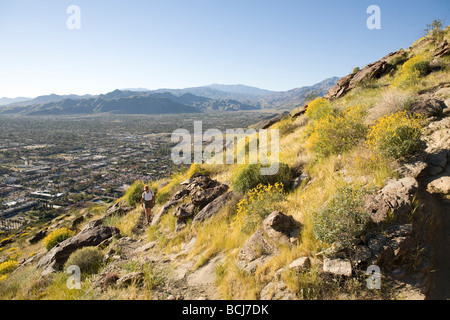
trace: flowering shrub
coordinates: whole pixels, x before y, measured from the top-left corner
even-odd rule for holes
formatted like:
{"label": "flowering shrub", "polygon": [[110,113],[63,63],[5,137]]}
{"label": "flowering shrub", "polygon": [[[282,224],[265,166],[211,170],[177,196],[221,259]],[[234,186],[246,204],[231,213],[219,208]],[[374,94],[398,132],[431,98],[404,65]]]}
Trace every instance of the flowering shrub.
{"label": "flowering shrub", "polygon": [[324,117],[332,113],[332,108],[330,103],[328,99],[322,98],[318,98],[309,103],[307,109],[305,113],[307,117],[311,120],[316,120]]}
{"label": "flowering shrub", "polygon": [[350,150],[360,140],[364,138],[366,133],[366,127],[363,123],[363,118],[365,114],[361,106],[357,105],[346,109],[341,113],[331,113],[317,120],[314,125],[314,129],[308,140],[307,147],[321,156],[327,156],[344,152]]}
{"label": "flowering shrub", "polygon": [[416,114],[412,115],[408,115],[406,111],[404,111],[381,117],[370,130],[367,136],[367,144],[381,155],[385,157],[398,159],[404,156],[412,154],[420,150],[423,143],[420,138],[421,138],[424,117]]}
{"label": "flowering shrub", "polygon": [[14,260],[10,260],[0,264],[0,276],[4,276],[4,275],[8,274],[13,271],[18,267],[18,262]]}
{"label": "flowering shrub", "polygon": [[57,244],[71,237],[75,234],[74,232],[66,228],[62,228],[52,232],[44,238],[43,243],[44,247],[49,251],[50,250]]}
{"label": "flowering shrub", "polygon": [[345,186],[338,189],[336,193],[330,200],[324,209],[316,214],[313,229],[314,234],[317,239],[325,243],[331,244],[337,242],[345,246],[350,246],[352,239],[356,236],[360,236],[365,231],[370,220],[369,215],[363,211],[363,205],[364,195],[368,193],[363,189],[358,189]]}
{"label": "flowering shrub", "polygon": [[235,226],[241,226],[241,230],[244,232],[251,232],[258,223],[275,210],[280,201],[284,200],[284,187],[282,183],[276,183],[273,185],[266,185],[260,184],[256,187],[250,190],[245,197],[241,199],[237,206],[237,212],[234,220]]}
{"label": "flowering shrub", "polygon": [[192,163],[188,172],[187,173],[187,178],[190,179],[195,173],[199,173],[204,175],[208,175],[210,174],[209,171],[200,164],[193,162],[195,163]]}
{"label": "flowering shrub", "polygon": [[416,85],[420,82],[421,78],[425,77],[430,71],[430,65],[426,58],[422,55],[416,55],[404,63],[398,75],[392,83],[392,85],[404,89]]}

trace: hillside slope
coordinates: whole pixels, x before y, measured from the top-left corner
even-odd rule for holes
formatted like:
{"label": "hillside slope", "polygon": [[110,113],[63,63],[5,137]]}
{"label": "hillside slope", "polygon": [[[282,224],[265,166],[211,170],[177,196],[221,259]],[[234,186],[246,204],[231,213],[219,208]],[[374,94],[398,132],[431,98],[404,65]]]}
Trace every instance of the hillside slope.
{"label": "hillside slope", "polygon": [[[96,205],[74,212],[67,212],[53,221],[5,236],[0,241],[3,262],[0,266],[0,297],[6,299],[286,299],[449,299],[448,220],[441,211],[448,209],[450,193],[450,27],[446,27],[438,40],[430,35],[419,40],[409,48],[395,52],[338,81],[325,98],[318,98],[267,125],[269,129],[279,129],[279,171],[273,176],[262,176],[259,164],[226,165],[214,164],[214,157],[207,163],[192,165],[189,171],[174,174],[170,180],[149,182],[151,188],[158,191],[151,224],[146,226],[141,208],[137,205],[144,182],[136,182],[121,199],[108,208]],[[79,291],[66,288],[67,275],[64,271],[68,264],[96,266],[91,273],[84,272]],[[47,251],[43,245],[43,236],[56,237],[52,232],[64,227],[72,229],[74,234]],[[248,141],[238,147],[245,150],[252,141],[260,139],[257,135],[248,135]]]}

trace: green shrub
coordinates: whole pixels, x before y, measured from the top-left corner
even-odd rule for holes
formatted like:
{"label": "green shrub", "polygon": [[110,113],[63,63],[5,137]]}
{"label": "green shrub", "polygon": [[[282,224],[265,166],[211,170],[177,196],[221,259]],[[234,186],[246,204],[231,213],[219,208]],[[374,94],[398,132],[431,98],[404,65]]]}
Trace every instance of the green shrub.
{"label": "green shrub", "polygon": [[140,181],[135,181],[127,190],[124,198],[129,206],[135,206],[141,203],[142,194],[144,191],[144,186],[145,186],[144,182]]}
{"label": "green shrub", "polygon": [[288,165],[284,163],[278,163],[278,172],[274,175],[261,175],[261,168],[266,167],[259,164],[253,164],[245,165],[238,171],[233,180],[232,184],[234,189],[239,192],[245,193],[249,190],[254,188],[260,184],[264,185],[273,184],[278,183],[276,182],[282,183],[285,188],[289,186],[291,171]]}
{"label": "green shrub", "polygon": [[61,242],[75,235],[75,232],[72,231],[66,228],[63,228],[56,230],[47,235],[44,239],[43,242],[44,247],[49,251],[50,250],[56,245]]}
{"label": "green shrub", "polygon": [[368,214],[364,212],[363,205],[364,197],[368,192],[362,189],[358,189],[345,186],[338,189],[334,195],[327,204],[325,208],[316,214],[314,221],[313,232],[316,238],[324,243],[330,244],[337,242],[346,247],[351,246],[353,238],[361,236],[366,230],[370,221]]}
{"label": "green shrub", "polygon": [[290,134],[290,133],[294,132],[297,127],[296,127],[294,123],[293,118],[288,118],[282,120],[277,123],[277,127],[276,128],[278,129],[281,136]]}
{"label": "green shrub", "polygon": [[348,151],[356,145],[361,140],[365,137],[366,131],[366,127],[363,122],[365,113],[360,106],[354,106],[348,108],[341,113],[332,113],[317,120],[313,124],[313,130],[307,141],[307,148],[315,152],[320,156],[325,157],[333,154],[337,154]]}
{"label": "green shrub", "polygon": [[71,254],[65,265],[65,270],[70,266],[74,265],[79,267],[82,275],[89,275],[97,273],[102,263],[103,255],[100,249],[96,247],[86,247],[77,250]]}
{"label": "green shrub", "polygon": [[398,159],[405,156],[413,154],[420,150],[423,144],[421,137],[424,117],[417,115],[408,115],[406,110],[405,111],[381,117],[370,130],[367,136],[367,145],[384,157]]}
{"label": "green shrub", "polygon": [[427,61],[420,61],[412,65],[412,69],[417,71],[420,77],[423,77],[427,75],[431,72],[431,67],[429,62]]}

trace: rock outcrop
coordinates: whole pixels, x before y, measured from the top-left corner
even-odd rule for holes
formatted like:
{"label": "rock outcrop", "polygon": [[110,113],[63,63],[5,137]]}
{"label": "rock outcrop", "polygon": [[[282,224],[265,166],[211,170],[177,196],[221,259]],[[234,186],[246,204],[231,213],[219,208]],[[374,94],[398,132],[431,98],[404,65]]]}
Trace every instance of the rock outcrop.
{"label": "rock outcrop", "polygon": [[402,179],[389,181],[383,189],[377,194],[368,198],[365,205],[365,209],[375,223],[385,222],[389,214],[390,214],[397,219],[405,219],[412,210],[412,201],[416,192],[417,192],[418,184],[417,180],[411,177],[407,177]]}
{"label": "rock outcrop", "polygon": [[397,55],[402,54],[402,51],[391,53],[376,62],[370,64],[365,67],[357,72],[348,75],[339,79],[336,84],[331,88],[325,96],[325,98],[330,99],[335,99],[339,98],[343,96],[348,92],[363,82],[372,80],[377,79],[386,74],[393,69],[393,66],[388,63],[388,61]]}
{"label": "rock outcrop", "polygon": [[239,254],[239,264],[245,271],[253,272],[259,263],[269,256],[278,252],[278,246],[276,245],[282,244],[290,246],[297,238],[302,228],[301,222],[296,221],[290,216],[286,215],[279,211],[275,211],[263,220],[263,227],[255,232],[244,245]]}
{"label": "rock outcrop", "polygon": [[98,225],[98,220],[96,220],[92,223],[87,225],[80,233],[58,244],[40,259],[36,267],[44,269],[46,274],[62,268],[69,257],[73,252],[81,248],[91,246],[96,246],[105,240],[120,232],[117,228],[113,227]]}

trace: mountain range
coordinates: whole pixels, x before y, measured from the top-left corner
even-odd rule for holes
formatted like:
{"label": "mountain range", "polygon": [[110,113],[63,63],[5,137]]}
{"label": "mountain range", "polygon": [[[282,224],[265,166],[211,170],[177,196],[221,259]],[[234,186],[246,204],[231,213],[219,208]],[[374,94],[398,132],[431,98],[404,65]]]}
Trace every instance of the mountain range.
{"label": "mountain range", "polygon": [[338,78],[333,77],[311,86],[303,87],[281,92],[273,91],[242,85],[225,85],[219,84],[181,89],[169,89],[147,90],[142,88],[115,90],[105,94],[95,95],[58,95],[54,94],[42,96],[33,99],[29,98],[0,98],[0,114],[41,115],[62,115],[107,113],[122,114],[157,114],[180,113],[194,113],[220,111],[230,111],[270,109],[292,109],[304,103],[306,95],[312,92],[320,96],[324,95],[336,82]]}

